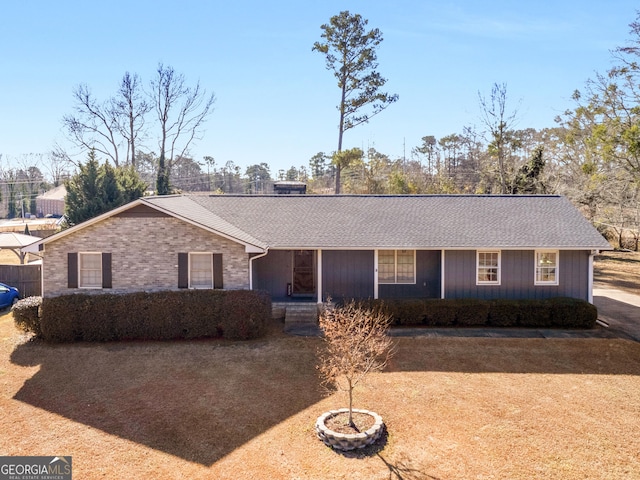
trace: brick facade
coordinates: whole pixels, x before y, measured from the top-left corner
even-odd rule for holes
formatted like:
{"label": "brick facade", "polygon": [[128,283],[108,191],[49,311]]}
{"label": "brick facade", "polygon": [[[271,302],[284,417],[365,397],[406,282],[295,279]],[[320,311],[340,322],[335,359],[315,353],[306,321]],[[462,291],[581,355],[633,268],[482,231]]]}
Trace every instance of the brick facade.
{"label": "brick facade", "polygon": [[[43,266],[43,296],[50,297],[64,294],[100,292],[119,293],[138,291],[178,290],[178,252],[205,252],[222,254],[223,282],[224,289],[249,289],[249,256],[245,251],[244,246],[172,217],[127,217],[113,216],[46,245]],[[68,252],[103,252],[112,254],[112,290],[95,290],[68,288],[68,273],[67,262]]]}

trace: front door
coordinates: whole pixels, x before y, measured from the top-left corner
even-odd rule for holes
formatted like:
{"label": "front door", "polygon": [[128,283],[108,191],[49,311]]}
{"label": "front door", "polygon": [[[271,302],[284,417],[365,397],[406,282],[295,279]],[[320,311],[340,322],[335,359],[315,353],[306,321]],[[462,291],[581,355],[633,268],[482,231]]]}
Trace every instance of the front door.
{"label": "front door", "polygon": [[313,296],[315,293],[315,252],[312,250],[298,250],[293,252],[293,295],[302,296]]}

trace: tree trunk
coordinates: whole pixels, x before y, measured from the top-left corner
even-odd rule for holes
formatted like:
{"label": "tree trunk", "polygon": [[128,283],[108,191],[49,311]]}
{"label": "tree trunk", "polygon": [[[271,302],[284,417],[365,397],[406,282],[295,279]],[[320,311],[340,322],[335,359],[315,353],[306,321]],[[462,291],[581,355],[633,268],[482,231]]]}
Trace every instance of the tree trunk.
{"label": "tree trunk", "polygon": [[130,126],[131,146],[131,165],[134,171],[136,170],[135,153],[135,134],[134,129],[135,127],[133,117],[130,117],[130,123],[129,128]]}
{"label": "tree trunk", "polygon": [[[344,114],[345,110],[346,88],[346,77],[342,81],[342,90],[340,108],[339,135],[338,142],[338,146],[337,153],[339,154],[342,150],[342,145],[344,129]],[[341,165],[340,159],[336,165],[335,188],[335,194],[337,195],[341,193]]]}
{"label": "tree trunk", "polygon": [[349,414],[348,418],[349,426],[355,428],[355,425],[353,421],[353,411],[352,413],[353,407],[352,409],[353,401],[353,389],[354,387],[350,378],[348,378],[348,384],[349,404],[348,406],[349,410]]}

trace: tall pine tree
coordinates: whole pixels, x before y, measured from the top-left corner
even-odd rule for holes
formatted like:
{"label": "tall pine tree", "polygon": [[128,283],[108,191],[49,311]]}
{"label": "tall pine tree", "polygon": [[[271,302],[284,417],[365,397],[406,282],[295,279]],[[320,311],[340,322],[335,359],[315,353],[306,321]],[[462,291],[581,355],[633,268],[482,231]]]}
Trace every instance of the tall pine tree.
{"label": "tall pine tree", "polygon": [[[312,50],[317,51],[325,55],[326,68],[333,72],[341,92],[340,101],[337,107],[339,111],[338,136],[338,145],[335,158],[340,158],[344,132],[368,121],[398,99],[398,95],[380,91],[387,81],[376,70],[378,66],[376,50],[383,39],[380,29],[365,30],[369,21],[356,14],[352,14],[348,11],[344,11],[330,18],[329,24],[321,25],[323,41],[315,42]],[[338,161],[336,165],[335,186],[335,193],[340,194],[340,177],[342,166]]]}

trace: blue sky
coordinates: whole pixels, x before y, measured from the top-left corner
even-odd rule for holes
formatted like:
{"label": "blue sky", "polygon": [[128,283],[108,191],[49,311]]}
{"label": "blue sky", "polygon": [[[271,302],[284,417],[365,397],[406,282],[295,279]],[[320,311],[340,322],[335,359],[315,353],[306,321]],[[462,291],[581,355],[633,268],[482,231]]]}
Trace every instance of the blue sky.
{"label": "blue sky", "polygon": [[[611,50],[629,41],[629,23],[636,19],[637,2],[622,0],[603,2],[553,1],[522,2],[504,1],[332,1],[314,2],[276,1],[155,1],[113,0],[108,2],[23,0],[4,4],[0,18],[0,152],[4,169],[23,154],[48,152],[56,142],[66,147],[61,118],[72,111],[72,89],[84,82],[99,99],[113,95],[124,72],[136,72],[147,84],[160,61],[216,95],[215,110],[206,125],[206,136],[190,148],[196,161],[209,154],[220,165],[231,160],[242,167],[266,161],[272,172],[306,164],[317,151],[331,152],[336,149],[339,90],[320,53],[311,51],[314,42],[320,39],[320,26],[343,9],[360,14],[385,37],[378,51],[379,71],[388,81],[384,90],[399,94],[400,100],[368,123],[346,132],[343,147],[373,148],[394,158],[409,154],[425,135],[443,136],[462,132],[465,126],[481,127],[478,92],[488,96],[494,83],[507,83],[508,110],[519,109],[517,128],[552,128],[555,116],[573,105],[570,95],[589,78],[611,67]],[[148,149],[158,151],[151,141]]]}

